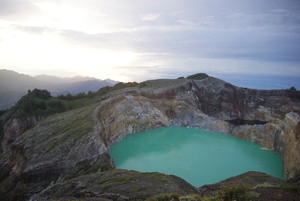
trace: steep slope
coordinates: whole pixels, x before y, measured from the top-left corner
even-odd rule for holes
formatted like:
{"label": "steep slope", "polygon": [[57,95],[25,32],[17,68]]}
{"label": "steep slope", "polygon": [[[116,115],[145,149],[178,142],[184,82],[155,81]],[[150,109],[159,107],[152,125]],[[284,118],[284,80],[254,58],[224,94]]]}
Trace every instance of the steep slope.
{"label": "steep slope", "polygon": [[[35,127],[21,135],[6,151],[1,154],[0,167],[0,189],[3,196],[8,199],[22,200],[30,198],[48,196],[52,185],[54,189],[61,185],[64,180],[80,192],[81,187],[79,176],[115,168],[107,151],[110,145],[124,138],[127,134],[167,126],[177,126],[201,128],[234,136],[246,140],[253,141],[279,153],[282,157],[284,165],[284,175],[286,179],[299,177],[300,164],[299,133],[300,118],[299,114],[300,104],[300,91],[278,90],[268,91],[239,88],[216,78],[209,77],[202,80],[179,79],[175,80],[155,80],[143,82],[136,86],[114,91],[101,95],[98,101],[88,106],[46,118]],[[265,124],[243,125],[235,125],[225,121],[235,119],[258,120],[268,122]],[[114,199],[106,194],[111,192],[104,190],[105,186],[100,185],[98,189],[92,191],[94,196]],[[135,189],[127,186],[122,182],[118,182],[119,189],[129,188],[118,196],[124,196],[130,191]],[[74,177],[71,183],[66,181]],[[86,176],[92,181],[92,177]],[[162,192],[171,192],[167,190]]]}
{"label": "steep slope", "polygon": [[1,155],[1,161],[0,186],[1,194],[5,196],[4,198],[22,196],[21,200],[30,197],[30,194],[37,193],[52,182],[63,179],[73,178],[72,177],[89,173],[111,169],[113,166],[107,153],[107,149],[102,142],[95,127],[96,123],[91,113],[95,105],[84,108],[82,108],[58,115],[54,115],[39,124],[34,128],[20,136],[11,146],[12,147]]}
{"label": "steep slope", "polygon": [[[96,109],[99,122],[101,122],[101,132],[103,140],[109,145],[113,144],[121,139],[129,133],[141,131],[164,126],[177,126],[201,128],[221,133],[227,134],[259,144],[269,149],[273,150],[282,156],[284,167],[284,176],[288,179],[296,176],[300,168],[300,157],[299,132],[300,118],[299,114],[300,108],[300,92],[289,90],[258,90],[239,88],[216,78],[209,77],[203,80],[190,80],[186,79],[174,80],[158,80],[145,82],[143,88],[128,91],[117,94],[102,102]],[[225,120],[238,119],[257,120],[269,122],[266,124],[244,125],[232,125]]]}

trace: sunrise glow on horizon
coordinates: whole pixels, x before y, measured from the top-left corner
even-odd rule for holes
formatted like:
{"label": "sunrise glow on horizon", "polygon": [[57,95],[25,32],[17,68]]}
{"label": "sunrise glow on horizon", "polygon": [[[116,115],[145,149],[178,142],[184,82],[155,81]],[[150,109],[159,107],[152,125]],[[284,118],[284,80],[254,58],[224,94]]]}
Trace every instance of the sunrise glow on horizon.
{"label": "sunrise glow on horizon", "polygon": [[90,0],[84,1],[58,0],[53,1],[41,0],[6,0],[0,2],[0,63],[1,69],[7,69],[33,76],[43,74],[68,77],[78,75],[94,77],[101,79],[112,79],[125,82],[132,81],[142,81],[150,79],[175,78],[201,72],[238,84],[246,86],[250,83],[261,84],[262,88],[284,88],[292,86],[300,86],[299,80],[300,76],[300,2],[295,0],[284,1],[276,0],[244,0],[240,1],[236,0],[223,1],[211,0],[195,1],[191,0],[141,1],[135,0],[123,1],[119,0],[105,1]]}

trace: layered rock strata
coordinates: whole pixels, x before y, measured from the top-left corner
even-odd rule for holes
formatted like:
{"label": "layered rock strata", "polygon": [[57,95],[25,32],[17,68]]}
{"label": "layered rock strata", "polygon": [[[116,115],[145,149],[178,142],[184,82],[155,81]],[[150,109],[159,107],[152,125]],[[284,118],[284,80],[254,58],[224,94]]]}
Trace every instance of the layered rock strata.
{"label": "layered rock strata", "polygon": [[[259,144],[281,155],[284,165],[284,177],[287,179],[294,177],[299,174],[300,166],[299,130],[300,92],[289,90],[258,90],[242,88],[237,87],[216,78],[209,77],[203,80],[189,80],[185,79],[175,80],[162,80],[148,81],[144,88],[129,90],[125,92],[115,94],[101,103],[95,110],[98,119],[101,136],[105,141],[108,146],[120,140],[128,134],[160,127],[167,126],[195,127],[229,135]],[[231,124],[226,121],[233,119],[257,120],[269,123],[264,124],[250,125],[241,125],[239,126]]]}

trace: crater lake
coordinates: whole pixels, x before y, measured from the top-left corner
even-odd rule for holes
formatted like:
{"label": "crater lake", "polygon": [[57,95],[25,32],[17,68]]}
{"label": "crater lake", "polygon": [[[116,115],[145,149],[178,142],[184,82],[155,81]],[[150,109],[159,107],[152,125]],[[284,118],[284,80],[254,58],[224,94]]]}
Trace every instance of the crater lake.
{"label": "crater lake", "polygon": [[117,168],[121,169],[134,170],[142,172],[158,172],[166,174],[170,174],[178,176],[197,187],[218,182],[227,178],[239,175],[248,171],[256,171],[263,172],[283,180],[283,165],[280,156],[274,152],[254,143],[235,138],[230,136],[207,131],[202,129],[179,127],[165,127],[156,129],[130,134],[120,141],[116,143],[109,148],[109,152],[112,157]]}

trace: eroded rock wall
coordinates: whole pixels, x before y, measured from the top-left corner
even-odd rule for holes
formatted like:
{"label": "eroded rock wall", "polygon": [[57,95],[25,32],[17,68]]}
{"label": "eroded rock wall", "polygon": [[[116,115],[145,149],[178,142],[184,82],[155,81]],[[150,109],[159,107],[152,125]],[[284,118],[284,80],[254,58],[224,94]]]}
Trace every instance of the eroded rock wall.
{"label": "eroded rock wall", "polygon": [[246,125],[234,127],[231,133],[232,136],[245,140],[259,144],[269,149],[274,151],[280,155],[282,159],[284,167],[284,178],[289,179],[295,177],[299,175],[300,165],[300,157],[299,130],[300,120],[299,113],[291,112],[286,114],[283,120],[278,119],[274,119],[268,123],[264,125]]}
{"label": "eroded rock wall", "polygon": [[1,143],[1,147],[3,151],[7,150],[10,145],[19,137],[25,132],[33,128],[41,121],[46,117],[42,116],[31,116],[33,117],[21,118],[13,118],[4,125],[3,132],[3,138]]}
{"label": "eroded rock wall", "polygon": [[165,89],[155,90],[132,90],[112,97],[102,102],[95,110],[96,115],[98,120],[99,132],[103,140],[109,146],[125,137],[127,134],[168,126],[192,127],[205,129],[226,134],[230,133],[230,127],[228,123],[215,117],[211,117],[200,110],[200,101],[197,96],[192,90],[193,86],[189,80],[187,80],[178,87],[166,87]]}
{"label": "eroded rock wall", "polygon": [[36,127],[27,131],[13,142],[11,146],[6,151],[1,154],[0,167],[0,200],[26,200],[34,194],[39,192],[48,186],[54,184],[63,180],[67,180],[82,175],[109,170],[114,168],[113,163],[108,153],[107,148],[101,139],[97,131],[95,117],[92,115],[95,105],[52,116],[39,123]]}
{"label": "eroded rock wall", "polygon": [[[138,89],[120,93],[102,102],[95,111],[97,115],[99,124],[99,132],[108,146],[124,138],[127,134],[167,126],[171,126],[194,127],[231,135],[235,137],[256,143],[276,152],[281,155],[284,165],[284,177],[288,179],[298,175],[300,170],[299,161],[299,128],[300,92],[288,90],[259,90],[240,88],[218,79],[210,77],[200,81],[190,80],[183,80],[174,82],[173,80],[159,80],[146,82],[146,88]],[[237,119],[258,120],[268,122],[267,124],[261,125],[244,125],[236,126],[224,120]],[[156,89],[157,85],[163,86]]]}

